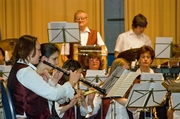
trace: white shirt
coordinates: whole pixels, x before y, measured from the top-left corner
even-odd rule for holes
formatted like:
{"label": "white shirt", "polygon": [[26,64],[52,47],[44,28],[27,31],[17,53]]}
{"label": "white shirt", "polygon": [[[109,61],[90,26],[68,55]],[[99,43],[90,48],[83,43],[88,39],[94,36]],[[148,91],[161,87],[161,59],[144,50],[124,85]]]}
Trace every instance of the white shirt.
{"label": "white shirt", "polygon": [[[82,42],[80,42],[82,46],[86,46],[88,40],[88,36],[90,32],[89,28],[87,26],[84,32],[80,32],[80,41]],[[70,47],[69,43],[64,43],[62,44],[61,53],[63,55],[69,55],[70,51]],[[99,32],[97,32],[97,45],[101,45],[99,46],[105,45],[105,44],[101,37]]]}
{"label": "white shirt", "polygon": [[134,48],[139,48],[144,45],[147,45],[152,46],[150,38],[146,35],[144,34],[143,33],[138,36],[134,33],[132,29],[127,32],[120,34],[117,39],[114,51],[121,52],[122,52],[126,50],[128,50]]}
{"label": "white shirt", "polygon": [[[114,100],[113,99],[110,101],[114,101],[114,105],[109,104],[111,105],[109,106],[108,111],[106,115],[105,119],[111,119],[112,115],[113,117],[115,112],[116,116],[116,119],[129,119],[129,117],[125,107],[120,104]],[[97,93],[93,101],[94,107],[94,109],[92,115],[89,115],[89,114],[85,117],[89,117],[94,115],[97,114],[102,105],[102,97],[99,95]],[[113,114],[112,112],[113,110]]]}
{"label": "white shirt", "polygon": [[[136,71],[137,72],[140,74],[143,73],[143,71],[142,73],[139,67]],[[148,73],[154,73],[154,70],[150,68],[150,72]]]}
{"label": "white shirt", "polygon": [[[62,86],[58,84],[55,87],[51,81],[48,82],[48,83],[45,81],[43,79],[36,71],[36,67],[33,65],[29,63],[29,66],[25,68],[22,68],[18,71],[16,75],[19,82],[24,86],[38,95],[49,100],[55,101],[56,100],[64,100],[65,97],[71,99],[74,97],[74,90],[69,82],[67,82],[63,85]],[[22,117],[22,115],[17,115],[17,117]],[[22,63],[25,64],[21,61],[18,61],[18,63]],[[26,115],[25,112],[23,118]],[[39,108],[38,106],[37,108]]]}
{"label": "white shirt", "polygon": [[[81,116],[85,116],[92,111],[92,110],[91,106],[86,106],[88,107],[87,111],[83,106],[80,106],[80,108]],[[59,113],[61,113],[60,110],[62,107],[61,108],[57,102],[55,102],[55,108],[56,112],[61,119],[63,117],[65,112],[61,114]],[[76,105],[74,107],[76,112]],[[77,114],[77,112],[74,113]]]}

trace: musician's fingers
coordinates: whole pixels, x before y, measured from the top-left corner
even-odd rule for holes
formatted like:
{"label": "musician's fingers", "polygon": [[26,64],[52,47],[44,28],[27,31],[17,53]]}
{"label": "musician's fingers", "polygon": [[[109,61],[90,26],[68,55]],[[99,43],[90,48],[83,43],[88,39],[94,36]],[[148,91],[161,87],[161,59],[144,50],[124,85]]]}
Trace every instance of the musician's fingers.
{"label": "musician's fingers", "polygon": [[72,82],[77,83],[79,81],[80,75],[80,74],[76,72],[72,72],[70,69],[70,79],[68,79]]}

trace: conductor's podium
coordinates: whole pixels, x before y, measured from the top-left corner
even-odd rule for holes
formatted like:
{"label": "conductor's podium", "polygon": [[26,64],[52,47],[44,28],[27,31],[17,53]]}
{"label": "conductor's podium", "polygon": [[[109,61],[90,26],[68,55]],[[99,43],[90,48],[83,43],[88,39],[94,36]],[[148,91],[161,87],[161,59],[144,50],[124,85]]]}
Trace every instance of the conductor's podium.
{"label": "conductor's podium", "polygon": [[102,61],[103,59],[104,61],[103,69],[105,69],[107,68],[107,59],[106,46],[102,45],[104,46],[94,45],[83,46],[76,44],[74,46],[74,54],[73,58],[81,63],[84,68],[85,64],[85,60],[89,53],[96,52],[100,53]]}

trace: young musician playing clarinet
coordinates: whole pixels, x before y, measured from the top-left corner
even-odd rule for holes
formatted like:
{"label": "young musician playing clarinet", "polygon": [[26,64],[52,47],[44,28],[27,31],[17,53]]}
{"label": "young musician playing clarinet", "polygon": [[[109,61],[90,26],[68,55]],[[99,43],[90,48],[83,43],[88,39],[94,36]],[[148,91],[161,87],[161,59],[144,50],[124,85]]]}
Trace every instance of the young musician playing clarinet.
{"label": "young musician playing clarinet", "polygon": [[[52,116],[68,119],[84,119],[87,114],[91,112],[93,107],[92,102],[93,102],[94,94],[92,94],[88,95],[88,100],[87,102],[84,96],[84,95],[81,90],[77,89],[76,93],[74,97],[71,101],[59,105],[57,102],[54,102],[52,114]],[[78,61],[70,59],[63,64],[62,68],[68,71],[72,70],[73,72],[76,71],[77,71],[78,74],[81,74],[82,72],[82,68],[81,64]],[[58,83],[61,85],[62,85],[68,81],[70,81],[69,80],[68,76],[64,75],[63,76]],[[77,84],[77,87],[73,87],[75,88],[79,88]]]}
{"label": "young musician playing clarinet", "polygon": [[[21,36],[16,44],[15,48],[13,52],[11,60],[13,64],[13,66],[10,72],[8,79],[7,85],[11,94],[15,109],[17,119],[23,119],[27,118],[32,119],[51,119],[50,109],[49,108],[48,104],[48,100],[59,100],[64,98],[68,98],[72,99],[74,96],[74,92],[73,88],[72,88],[79,79],[79,75],[70,71],[70,81],[63,85],[56,84],[55,82],[61,78],[62,74],[58,71],[57,70],[52,78],[48,82],[44,80],[43,79],[39,71],[37,74],[37,68],[33,65],[38,65],[41,54],[41,48],[39,42],[38,42],[36,37],[28,35],[24,35],[22,36]],[[48,57],[42,56],[43,60],[48,61],[53,61],[53,57]],[[45,70],[52,69],[48,65],[42,64],[43,71]]]}

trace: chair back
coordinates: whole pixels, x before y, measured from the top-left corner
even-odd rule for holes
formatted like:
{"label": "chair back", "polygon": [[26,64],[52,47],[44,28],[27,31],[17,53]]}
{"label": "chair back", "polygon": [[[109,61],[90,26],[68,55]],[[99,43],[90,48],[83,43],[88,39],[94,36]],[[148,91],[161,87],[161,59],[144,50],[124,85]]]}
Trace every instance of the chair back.
{"label": "chair back", "polygon": [[2,99],[2,103],[4,111],[4,112],[6,119],[16,119],[16,116],[14,107],[11,97],[9,90],[5,82],[6,81],[1,81],[1,85]]}

